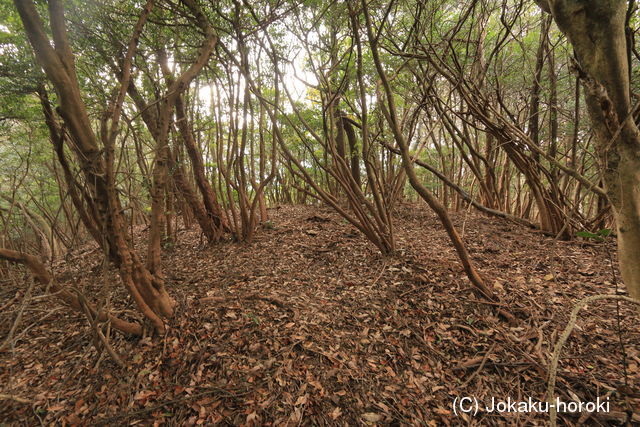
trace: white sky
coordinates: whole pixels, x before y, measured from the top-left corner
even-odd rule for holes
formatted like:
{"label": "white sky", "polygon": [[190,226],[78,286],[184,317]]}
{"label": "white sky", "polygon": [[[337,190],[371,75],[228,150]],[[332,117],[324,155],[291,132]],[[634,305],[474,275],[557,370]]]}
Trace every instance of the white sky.
{"label": "white sky", "polygon": [[[301,51],[295,58],[292,63],[280,67],[284,75],[284,81],[279,84],[285,84],[295,102],[310,103],[307,94],[309,88],[307,84],[314,85],[318,84],[316,77],[313,73],[304,69],[305,56]],[[207,107],[211,106],[212,98],[216,94],[212,90],[212,85],[206,85],[199,88],[198,99]],[[237,73],[233,75],[236,83],[236,90],[239,86],[239,99],[243,99],[245,82],[243,76]],[[287,108],[288,100],[281,86],[281,98],[284,102],[285,106],[285,110],[290,110]],[[219,93],[221,98],[225,101],[228,95],[228,91],[221,91]]]}

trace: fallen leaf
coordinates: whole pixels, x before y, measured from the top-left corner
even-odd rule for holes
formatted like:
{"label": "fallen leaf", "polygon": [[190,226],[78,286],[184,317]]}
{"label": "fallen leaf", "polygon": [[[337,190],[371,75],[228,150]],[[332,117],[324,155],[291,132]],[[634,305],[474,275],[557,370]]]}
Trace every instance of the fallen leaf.
{"label": "fallen leaf", "polygon": [[360,416],[365,420],[371,422],[378,422],[382,420],[384,418],[380,415],[372,412],[366,412],[368,413],[364,413]]}

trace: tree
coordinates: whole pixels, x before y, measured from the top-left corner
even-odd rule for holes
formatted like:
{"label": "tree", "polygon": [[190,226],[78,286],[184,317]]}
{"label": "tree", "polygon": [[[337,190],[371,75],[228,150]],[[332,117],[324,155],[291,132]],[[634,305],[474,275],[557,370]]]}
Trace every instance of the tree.
{"label": "tree", "polygon": [[622,277],[632,298],[640,299],[640,263],[637,258],[640,252],[640,132],[638,125],[638,108],[631,106],[630,71],[632,46],[626,36],[626,29],[633,7],[633,3],[620,0],[594,1],[560,0],[539,0],[538,4],[545,12],[550,13],[560,29],[573,45],[576,57],[576,71],[584,87],[588,111],[597,141],[597,152],[608,199],[612,205],[616,221],[619,263]]}
{"label": "tree", "polygon": [[[103,119],[100,134],[104,146],[100,147],[85,105],[82,99],[75,68],[75,59],[67,37],[63,5],[59,0],[48,1],[49,19],[54,45],[49,40],[38,12],[33,2],[16,0],[15,4],[36,58],[56,90],[60,104],[58,110],[73,143],[77,160],[81,165],[88,190],[84,201],[91,207],[93,219],[99,230],[101,239],[99,243],[119,269],[122,281],[140,310],[158,332],[163,332],[165,328],[163,317],[172,317],[174,302],[168,294],[161,278],[153,275],[143,264],[127,239],[121,204],[115,183],[114,162],[114,145],[124,94],[129,82],[131,60],[135,52],[137,40],[152,6],[152,1],[148,1],[141,14],[128,47],[123,75],[120,81],[120,89],[110,108],[110,123]],[[51,121],[52,138],[64,140],[66,132]]]}
{"label": "tree", "polygon": [[[445,206],[420,182],[415,172],[413,164],[409,154],[407,141],[399,123],[398,114],[392,92],[378,52],[378,42],[365,0],[362,0],[362,9],[365,20],[365,28],[371,52],[384,94],[379,102],[394,138],[401,152],[402,164],[412,186],[420,196],[438,216],[450,239],[455,248],[465,272],[470,281],[482,296],[490,300],[496,300],[494,292],[481,276],[473,264],[465,245],[454,225]],[[352,11],[352,19],[356,19]],[[359,37],[356,35],[359,44]]]}

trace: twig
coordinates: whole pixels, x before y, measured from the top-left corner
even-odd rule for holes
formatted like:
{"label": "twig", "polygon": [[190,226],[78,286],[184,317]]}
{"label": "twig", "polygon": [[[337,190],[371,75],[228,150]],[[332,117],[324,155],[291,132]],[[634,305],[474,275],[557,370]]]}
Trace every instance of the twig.
{"label": "twig", "polygon": [[496,345],[494,342],[491,346],[485,353],[478,368],[474,371],[464,383],[460,385],[460,388],[463,388],[469,384],[473,378],[479,374],[482,370],[489,356],[492,352]]}
{"label": "twig", "polygon": [[14,341],[14,343],[18,341],[32,328],[46,319],[57,313],[62,308],[58,307],[50,310],[42,317],[21,330],[19,334],[15,336]]}
{"label": "twig", "polygon": [[375,285],[379,280],[384,273],[387,265],[387,261],[385,260],[379,273],[373,282],[371,286]]}
{"label": "twig", "polygon": [[30,404],[31,402],[30,400],[17,396],[6,394],[0,394],[0,400],[12,400],[21,403],[26,404]]}
{"label": "twig", "polygon": [[[209,390],[177,398],[135,411],[122,413],[103,419],[99,420],[100,423],[105,422],[111,422],[121,418],[129,418],[155,411],[161,408],[190,400],[195,399],[213,394],[217,394],[222,397],[234,398],[246,395],[252,392],[252,390],[248,390],[236,393],[230,393],[226,390],[222,388],[210,387]],[[257,384],[255,386],[260,386],[266,384],[267,380]]]}
{"label": "twig", "polygon": [[432,287],[433,287],[433,284],[427,284],[429,285],[418,286],[410,289],[402,293],[399,297],[399,299],[400,299],[413,292],[427,288]]}
{"label": "twig", "polygon": [[[96,313],[95,318],[88,306],[86,299],[83,294],[76,290],[78,297],[78,299],[84,311],[90,325],[95,335],[100,341],[107,352],[118,366],[122,368],[126,367],[126,365],[112,347],[100,329],[98,321],[98,316]],[[96,344],[96,350],[100,352],[100,350]]]}
{"label": "twig", "polygon": [[[622,363],[624,378],[624,382],[625,386],[628,386],[627,358],[627,354],[622,335],[622,331],[620,309],[620,301],[616,300],[616,324],[619,343],[621,349],[622,359]],[[615,291],[616,295],[619,295],[619,289],[617,277],[614,265],[613,257],[606,241],[604,246],[609,259],[613,281],[615,286]]]}
{"label": "twig", "polygon": [[0,346],[0,352],[10,345],[13,341],[13,337],[15,333],[21,322],[23,313],[31,298],[31,294],[33,289],[35,285],[35,281],[31,276],[29,286],[25,294],[15,319],[11,328],[5,340]]}
{"label": "twig", "polygon": [[481,304],[490,305],[498,307],[509,307],[509,305],[507,304],[490,301],[483,300],[479,300],[467,298],[460,298],[460,300],[475,303]]}
{"label": "twig", "polygon": [[550,368],[549,369],[549,382],[547,388],[547,399],[550,404],[550,423],[551,427],[556,427],[556,422],[557,414],[553,399],[555,388],[557,368],[561,351],[563,347],[574,328],[577,320],[578,313],[583,307],[592,302],[604,299],[624,300],[633,304],[640,305],[640,301],[627,296],[619,295],[601,294],[584,298],[575,305],[570,315],[569,321],[555,346]]}

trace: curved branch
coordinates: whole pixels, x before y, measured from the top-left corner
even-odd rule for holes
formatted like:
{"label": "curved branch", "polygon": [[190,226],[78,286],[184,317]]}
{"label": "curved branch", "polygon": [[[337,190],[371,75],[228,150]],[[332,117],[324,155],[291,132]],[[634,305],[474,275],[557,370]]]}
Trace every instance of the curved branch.
{"label": "curved branch", "polygon": [[[84,313],[82,304],[79,300],[78,296],[61,287],[54,279],[51,274],[36,256],[4,248],[0,248],[0,258],[11,262],[25,265],[29,270],[37,281],[50,289],[67,304],[80,313]],[[128,322],[101,311],[97,316],[99,321],[110,321],[112,326],[116,329],[126,334],[137,335],[142,335],[142,327],[140,324]],[[93,306],[88,305],[89,310],[95,315],[96,311]]]}

